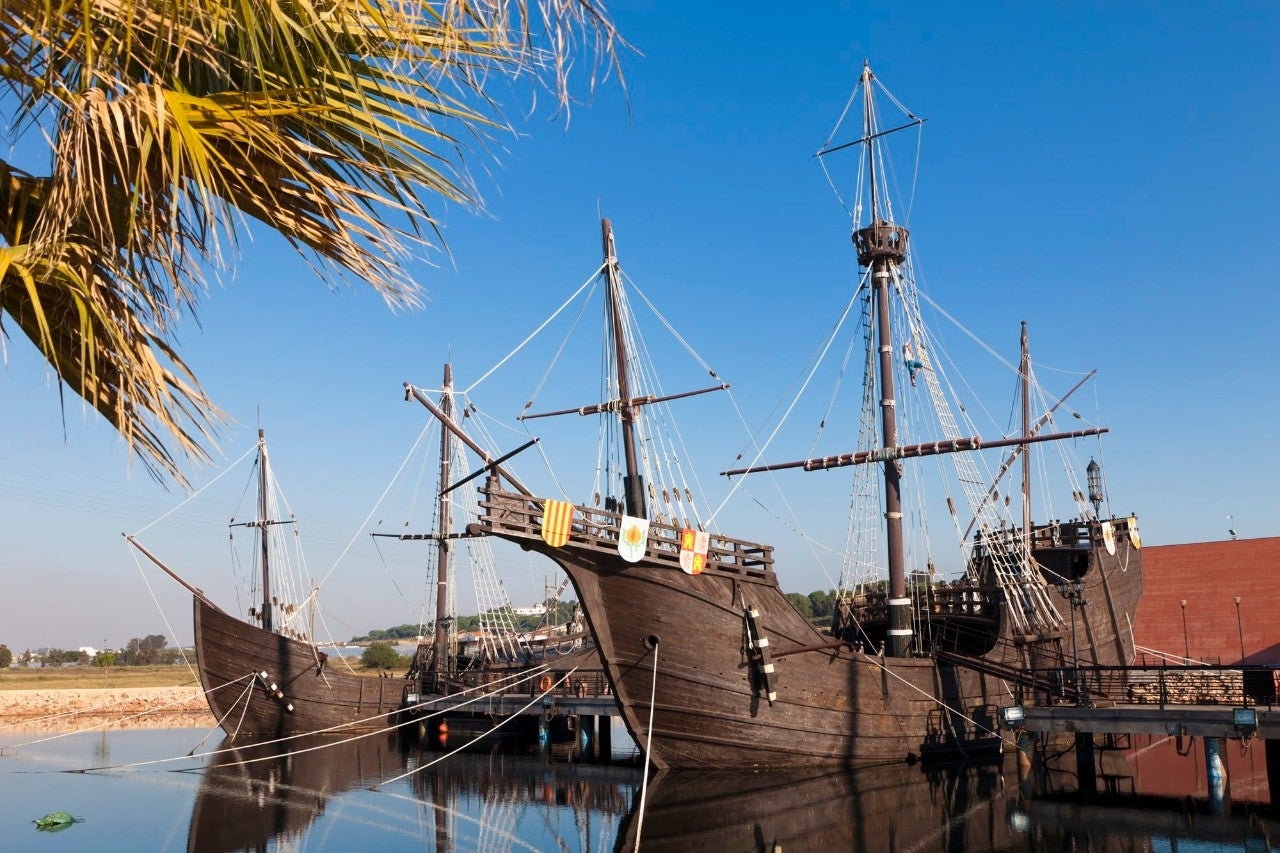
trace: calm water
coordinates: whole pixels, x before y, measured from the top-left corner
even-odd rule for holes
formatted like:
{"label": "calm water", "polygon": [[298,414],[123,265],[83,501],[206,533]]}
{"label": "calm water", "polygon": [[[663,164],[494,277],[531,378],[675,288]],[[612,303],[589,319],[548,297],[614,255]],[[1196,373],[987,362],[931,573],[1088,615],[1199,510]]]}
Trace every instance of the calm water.
{"label": "calm water", "polygon": [[[455,755],[438,762],[442,753],[403,747],[384,734],[352,741],[304,739],[289,743],[293,755],[281,756],[284,746],[226,742],[219,733],[188,729],[95,732],[64,735],[0,729],[0,851],[631,851],[641,835],[641,849],[663,851],[1066,851],[1262,851],[1274,849],[1267,837],[1280,835],[1271,819],[1238,817],[1119,804],[1091,805],[1023,797],[1014,772],[991,766],[950,768],[882,767],[845,774],[689,774],[651,778],[640,809],[640,770],[493,753]],[[37,832],[33,819],[61,809],[85,820],[57,833]]]}

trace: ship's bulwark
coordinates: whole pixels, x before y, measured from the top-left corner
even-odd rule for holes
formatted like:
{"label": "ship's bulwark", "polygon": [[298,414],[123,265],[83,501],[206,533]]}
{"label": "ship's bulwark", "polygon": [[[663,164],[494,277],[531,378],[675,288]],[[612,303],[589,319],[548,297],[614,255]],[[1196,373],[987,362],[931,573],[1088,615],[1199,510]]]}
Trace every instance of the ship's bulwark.
{"label": "ship's bulwark", "polygon": [[390,726],[392,714],[401,706],[404,680],[363,676],[340,670],[309,644],[260,629],[196,599],[194,621],[199,674],[212,712],[226,732],[288,735],[324,731],[338,727],[347,732],[373,731]]}
{"label": "ship's bulwark", "polygon": [[[888,658],[831,646],[832,638],[811,626],[782,594],[769,557],[753,568],[738,556],[725,562],[709,558],[707,570],[696,576],[682,572],[668,543],[678,536],[677,529],[651,522],[649,554],[638,564],[625,563],[608,544],[608,513],[579,509],[581,519],[566,547],[552,548],[539,537],[536,500],[500,491],[490,482],[487,515],[479,528],[543,553],[562,566],[575,585],[629,730],[659,768],[717,768],[816,765],[846,766],[926,757],[933,753],[972,758],[995,753],[998,707],[1011,703],[1015,687],[975,667],[943,665],[930,658]],[[1132,645],[1121,636],[1142,588],[1139,553],[1124,543],[1125,571],[1101,563],[1091,548],[1084,590],[1095,598],[1080,615],[1076,641],[1082,658],[1116,664]],[[1004,667],[1024,668],[1020,647],[1008,639],[983,658]],[[773,671],[766,676],[751,654],[749,632],[753,627],[768,644]],[[1062,667],[1063,636],[1049,643]],[[1066,599],[1054,601],[1066,612]]]}

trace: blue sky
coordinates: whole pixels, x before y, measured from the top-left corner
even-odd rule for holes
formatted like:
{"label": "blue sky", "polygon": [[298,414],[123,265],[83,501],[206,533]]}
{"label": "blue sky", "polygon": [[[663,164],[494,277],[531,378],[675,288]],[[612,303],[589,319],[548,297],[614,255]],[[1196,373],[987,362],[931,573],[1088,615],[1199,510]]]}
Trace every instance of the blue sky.
{"label": "blue sky", "polygon": [[[626,98],[612,80],[575,108],[567,127],[517,92],[507,102],[519,136],[503,140],[496,162],[479,153],[470,160],[488,205],[485,215],[441,207],[450,254],[413,268],[430,301],[418,313],[392,314],[371,291],[326,291],[294,256],[266,235],[257,235],[234,274],[179,333],[183,352],[215,400],[238,422],[220,441],[219,465],[192,475],[198,487],[251,446],[259,421],[268,429],[276,470],[303,525],[314,575],[323,575],[369,513],[423,423],[423,410],[402,401],[403,380],[434,388],[447,358],[464,386],[482,374],[593,272],[599,261],[599,217],[612,218],[624,269],[733,387],[753,427],[794,377],[848,294],[856,273],[846,218],[815,161],[867,58],[886,87],[927,122],[910,225],[929,293],[981,337],[1015,358],[1018,323],[1028,319],[1038,364],[1100,374],[1078,401],[1113,430],[1103,446],[1116,511],[1139,513],[1146,544],[1223,539],[1229,517],[1242,538],[1277,535],[1274,358],[1279,175],[1275,167],[1278,12],[1271,4],[822,4],[803,17],[773,4],[612,3],[621,31],[641,53],[625,59]],[[71,401],[62,413],[56,388],[22,340],[9,340],[0,394],[0,641],[11,647],[121,645],[131,637],[168,632],[147,583],[180,640],[190,637],[188,599],[152,569],[141,575],[119,534],[149,525],[184,496],[157,488],[106,427]],[[404,558],[389,566],[372,559],[326,588],[335,636],[418,619],[421,569]],[[163,543],[165,556],[218,600],[227,596],[225,519],[220,510]],[[777,543],[784,589],[807,592],[829,582],[802,550],[786,548],[787,532],[753,521],[749,536]],[[487,381],[476,393],[510,416],[538,377],[532,365]],[[689,431],[703,425],[704,480],[728,465],[741,443],[721,424],[690,417]],[[523,557],[503,570],[507,589],[519,605],[539,596],[549,565]]]}

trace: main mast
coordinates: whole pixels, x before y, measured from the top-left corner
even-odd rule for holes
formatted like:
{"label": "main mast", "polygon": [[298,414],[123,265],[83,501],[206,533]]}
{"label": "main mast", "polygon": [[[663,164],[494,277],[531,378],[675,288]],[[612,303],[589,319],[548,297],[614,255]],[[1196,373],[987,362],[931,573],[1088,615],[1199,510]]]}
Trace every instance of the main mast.
{"label": "main mast", "polygon": [[432,662],[429,668],[438,677],[449,674],[450,645],[449,641],[450,619],[448,600],[451,543],[448,536],[451,528],[451,513],[452,499],[447,491],[450,481],[453,437],[445,423],[452,421],[454,408],[453,404],[451,363],[444,366],[443,382],[440,407],[444,416],[441,420],[441,447],[439,483],[439,514],[437,548],[437,581],[436,612]]}
{"label": "main mast", "polygon": [[[1021,325],[1020,348],[1020,369],[1022,433],[1024,438],[1031,436],[1030,407],[1030,362],[1027,324],[1024,320]],[[1030,554],[1031,530],[1031,465],[1029,444],[1023,444],[1018,447],[1022,457],[1022,506],[1021,531],[1024,551]]]}
{"label": "main mast", "polygon": [[[908,231],[881,216],[877,182],[877,147],[871,83],[875,79],[868,65],[864,65],[861,81],[864,91],[864,139],[868,146],[869,180],[871,224],[855,232],[853,238],[860,266],[870,270],[872,289],[870,296],[877,328],[882,440],[881,446],[887,451],[897,447],[897,425],[893,365],[893,343],[890,316],[890,297],[896,269],[905,259]],[[910,601],[907,594],[902,522],[901,474],[896,458],[886,458],[883,463],[885,525],[889,581],[887,655],[894,657],[906,657],[910,651],[912,635]]]}
{"label": "main mast", "polygon": [[258,437],[259,469],[259,516],[262,580],[262,606],[261,613],[263,629],[269,632],[273,630],[273,621],[270,589],[269,550],[269,508],[268,504],[269,484],[268,457],[264,430],[260,427]]}
{"label": "main mast", "polygon": [[602,234],[604,262],[608,285],[608,305],[610,324],[612,328],[616,363],[616,377],[618,385],[619,413],[625,461],[624,490],[624,506],[626,514],[640,518],[647,518],[643,478],[638,469],[635,432],[636,407],[631,398],[628,370],[629,360],[620,300],[621,281],[610,220],[602,219]]}

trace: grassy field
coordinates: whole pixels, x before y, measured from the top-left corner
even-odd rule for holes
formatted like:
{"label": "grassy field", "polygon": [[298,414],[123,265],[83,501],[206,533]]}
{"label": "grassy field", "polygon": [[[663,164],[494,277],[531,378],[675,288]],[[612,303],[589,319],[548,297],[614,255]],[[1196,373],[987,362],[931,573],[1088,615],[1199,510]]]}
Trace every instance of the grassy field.
{"label": "grassy field", "polygon": [[192,685],[197,683],[196,677],[187,667],[179,665],[98,668],[88,665],[62,668],[19,669],[11,668],[0,670],[0,690],[78,689],[95,688],[162,687]]}

